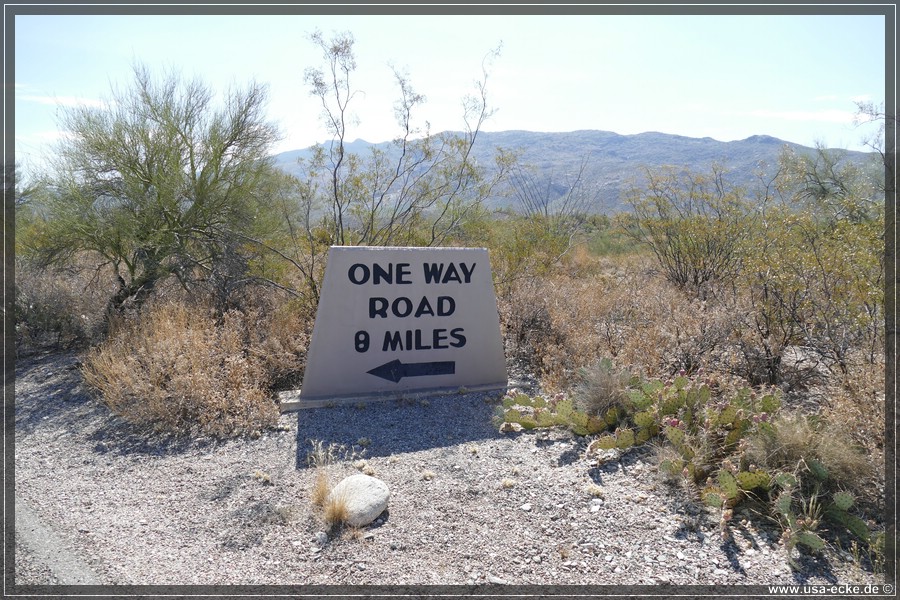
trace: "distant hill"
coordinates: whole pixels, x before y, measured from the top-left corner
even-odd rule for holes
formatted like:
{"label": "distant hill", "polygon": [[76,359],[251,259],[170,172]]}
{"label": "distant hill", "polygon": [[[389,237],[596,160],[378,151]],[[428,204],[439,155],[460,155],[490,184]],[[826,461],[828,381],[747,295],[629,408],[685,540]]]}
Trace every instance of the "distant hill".
{"label": "distant hill", "polygon": [[[814,149],[758,134],[739,141],[723,142],[708,138],[696,138],[652,132],[623,136],[609,131],[582,130],[562,133],[546,133],[523,131],[480,132],[474,148],[474,157],[483,164],[492,164],[492,156],[497,147],[517,152],[522,163],[538,168],[540,181],[549,178],[556,184],[565,184],[567,174],[574,174],[585,157],[587,161],[584,178],[586,187],[596,194],[596,200],[590,208],[591,212],[614,212],[624,209],[623,194],[632,180],[639,180],[645,168],[668,166],[684,167],[692,171],[706,173],[714,162],[725,167],[733,184],[751,186],[755,180],[755,174],[760,168],[771,173],[785,144],[800,152]],[[311,157],[311,148],[282,152],[275,157],[277,164],[286,171],[297,173],[297,159]],[[374,144],[360,139],[347,144],[348,151],[364,155],[373,146],[389,151],[392,143],[386,142]],[[511,205],[513,201],[499,194],[490,201],[496,206]],[[848,160],[864,160],[868,153],[847,151]]]}

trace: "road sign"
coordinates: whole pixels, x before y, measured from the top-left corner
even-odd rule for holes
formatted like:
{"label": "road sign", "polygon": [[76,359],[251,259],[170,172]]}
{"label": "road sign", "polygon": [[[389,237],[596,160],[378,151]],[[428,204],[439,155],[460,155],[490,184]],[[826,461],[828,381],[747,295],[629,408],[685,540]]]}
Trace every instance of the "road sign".
{"label": "road sign", "polygon": [[486,248],[335,247],[330,249],[298,407],[372,398],[397,397],[413,392],[500,389],[508,384],[495,295]]}

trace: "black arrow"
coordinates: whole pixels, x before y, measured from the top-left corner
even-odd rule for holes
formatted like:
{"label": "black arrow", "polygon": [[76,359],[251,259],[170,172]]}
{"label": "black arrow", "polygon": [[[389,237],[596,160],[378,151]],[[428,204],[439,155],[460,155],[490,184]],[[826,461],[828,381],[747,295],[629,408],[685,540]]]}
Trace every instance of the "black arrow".
{"label": "black arrow", "polygon": [[368,373],[387,380],[397,383],[404,377],[410,377],[451,374],[455,374],[455,361],[424,362],[420,363],[410,363],[404,364],[400,360],[396,359],[366,372]]}

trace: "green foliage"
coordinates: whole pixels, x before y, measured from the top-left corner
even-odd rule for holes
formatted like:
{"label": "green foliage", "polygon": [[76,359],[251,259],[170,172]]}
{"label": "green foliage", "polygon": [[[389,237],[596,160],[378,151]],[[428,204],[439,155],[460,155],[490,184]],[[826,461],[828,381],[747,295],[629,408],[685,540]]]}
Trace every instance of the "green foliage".
{"label": "green foliage", "polygon": [[23,242],[41,264],[64,264],[79,256],[89,256],[99,269],[108,265],[116,275],[120,288],[110,300],[110,308],[120,308],[127,299],[140,304],[162,279],[174,274],[185,286],[200,281],[230,292],[235,281],[245,278],[251,250],[245,244],[275,222],[267,216],[269,196],[261,193],[276,172],[267,156],[278,132],[263,116],[267,90],[257,83],[225,96],[221,107],[215,107],[213,92],[199,81],[183,81],[173,73],[157,81],[145,67],[136,66],[133,87],[115,92],[112,101],[101,108],[81,106],[63,109],[59,125],[71,134],[60,142],[52,174],[45,183],[46,192],[41,199],[40,223],[31,222]]}
{"label": "green foliage", "polygon": [[729,189],[725,182],[725,171],[717,165],[713,165],[709,176],[669,168],[656,173],[647,171],[645,175],[646,182],[641,186],[635,186],[629,191],[628,200],[634,213],[623,220],[624,230],[652,250],[669,280],[677,286],[698,291],[704,283],[717,280],[732,280],[737,274],[740,267],[740,251],[742,241],[747,234],[745,218],[748,213],[748,206],[740,189]]}
{"label": "green foliage", "polygon": [[844,160],[839,152],[818,148],[811,156],[787,150],[782,154],[779,175],[761,194],[759,212],[744,222],[749,235],[744,240],[744,275],[752,308],[750,335],[741,339],[752,379],[776,385],[785,375],[781,359],[787,346],[801,345],[846,375],[849,349],[867,344],[869,361],[873,361],[881,344],[883,315],[884,227],[883,195],[879,198],[879,180],[884,174],[871,173]]}

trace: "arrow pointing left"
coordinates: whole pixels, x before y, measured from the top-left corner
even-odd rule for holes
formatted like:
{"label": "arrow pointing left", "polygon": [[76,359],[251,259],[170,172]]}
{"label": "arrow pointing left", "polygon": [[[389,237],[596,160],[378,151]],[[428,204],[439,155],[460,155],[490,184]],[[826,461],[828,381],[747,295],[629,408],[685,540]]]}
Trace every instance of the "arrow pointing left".
{"label": "arrow pointing left", "polygon": [[412,363],[403,364],[400,360],[396,359],[366,372],[376,376],[396,383],[405,377],[413,377],[435,375],[455,374],[455,361],[443,361]]}

